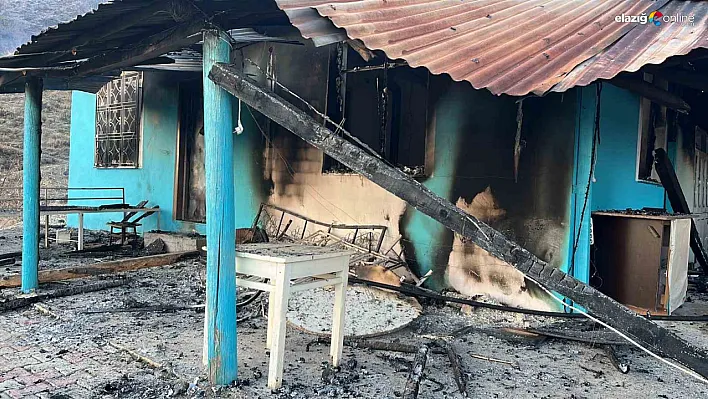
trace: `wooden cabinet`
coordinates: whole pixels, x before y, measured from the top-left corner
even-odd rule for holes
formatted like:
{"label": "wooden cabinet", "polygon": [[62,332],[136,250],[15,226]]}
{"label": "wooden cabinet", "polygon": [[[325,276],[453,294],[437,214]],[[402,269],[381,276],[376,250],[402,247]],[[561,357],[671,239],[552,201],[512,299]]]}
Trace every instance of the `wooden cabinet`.
{"label": "wooden cabinet", "polygon": [[691,219],[685,215],[650,215],[615,212],[595,212],[592,216],[593,220],[594,242],[591,253],[591,283],[602,292],[616,300],[642,313],[663,314],[670,314],[685,302],[687,287],[687,276]]}

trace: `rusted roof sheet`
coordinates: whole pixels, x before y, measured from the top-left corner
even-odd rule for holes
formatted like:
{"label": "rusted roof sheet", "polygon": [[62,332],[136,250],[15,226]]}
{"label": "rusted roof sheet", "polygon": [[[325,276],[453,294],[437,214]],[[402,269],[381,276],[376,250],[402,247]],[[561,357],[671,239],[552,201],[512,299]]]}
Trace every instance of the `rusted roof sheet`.
{"label": "rusted roof sheet", "polygon": [[[608,0],[602,1],[566,0],[275,0],[303,35],[321,45],[340,40],[344,37],[361,40],[368,48],[384,51],[389,58],[406,60],[413,67],[423,66],[436,74],[448,73],[456,81],[468,80],[475,88],[486,88],[496,94],[525,95],[532,92],[540,95],[551,90],[562,91],[577,85],[587,84],[597,79],[611,77],[622,71],[635,70],[647,63],[658,63],[673,55],[685,54],[693,48],[708,47],[708,3],[699,1],[637,0]],[[615,16],[649,14],[658,8],[664,15],[696,15],[694,24],[665,23],[660,26],[615,21]]]}
{"label": "rusted roof sheet", "polygon": [[662,64],[668,57],[687,54],[692,50],[698,48],[708,48],[708,3],[704,2],[699,7],[698,2],[678,1],[673,1],[664,6],[661,10],[664,15],[694,15],[694,24],[667,23],[659,27],[650,24],[640,25],[621,38],[618,42],[579,65],[558,84],[554,87],[552,91],[564,91],[574,86],[584,86],[598,79],[611,79],[622,71],[635,72],[645,65],[650,64]]}

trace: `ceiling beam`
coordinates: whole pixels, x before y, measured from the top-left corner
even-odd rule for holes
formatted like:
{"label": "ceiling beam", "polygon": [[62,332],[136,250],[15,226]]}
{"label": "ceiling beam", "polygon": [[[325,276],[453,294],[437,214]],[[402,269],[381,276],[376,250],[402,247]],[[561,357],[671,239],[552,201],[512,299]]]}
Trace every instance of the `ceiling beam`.
{"label": "ceiling beam", "polygon": [[[63,51],[48,52],[36,54],[18,55],[17,58],[4,63],[7,66],[31,66],[33,67],[44,66],[64,61],[86,58],[94,54],[87,54],[81,51],[80,48],[91,44],[103,41],[107,38],[117,34],[145,21],[157,13],[163,11],[167,12],[170,8],[174,1],[156,0],[158,1],[148,2],[146,7],[136,10],[131,13],[95,29],[85,32],[81,30],[79,35],[55,46],[62,49]],[[123,40],[122,43],[130,43],[130,40]]]}
{"label": "ceiling beam", "polygon": [[689,104],[677,95],[662,89],[650,83],[643,80],[626,77],[616,77],[608,82],[614,85],[623,88],[648,99],[658,104],[672,109],[684,114],[688,114],[691,109]]}
{"label": "ceiling beam", "polygon": [[98,29],[93,29],[80,35],[70,41],[65,45],[61,46],[75,51],[80,47],[88,44],[97,42],[140,23],[143,23],[155,14],[162,11],[168,11],[173,1],[168,1],[158,0],[148,4],[146,7],[136,10],[114,22],[109,23]]}
{"label": "ceiling beam", "polygon": [[109,71],[139,64],[172,51],[176,51],[202,40],[201,31],[205,28],[207,23],[201,19],[195,19],[178,25],[152,36],[130,48],[112,51],[89,59],[74,69],[71,74],[76,77],[80,77],[104,73]]}
{"label": "ceiling beam", "polygon": [[708,75],[696,72],[678,68],[671,68],[669,69],[652,66],[647,66],[642,70],[673,83],[688,87],[696,90],[708,92]]}

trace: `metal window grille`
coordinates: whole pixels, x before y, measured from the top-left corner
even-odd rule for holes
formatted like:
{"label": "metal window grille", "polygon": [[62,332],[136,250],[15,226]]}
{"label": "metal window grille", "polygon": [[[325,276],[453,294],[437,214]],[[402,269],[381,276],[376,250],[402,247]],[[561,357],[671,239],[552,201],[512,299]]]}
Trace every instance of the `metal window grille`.
{"label": "metal window grille", "polygon": [[142,74],[138,72],[125,72],[118,78],[108,83],[100,89],[97,95],[95,159],[95,166],[99,168],[126,167],[139,167],[140,133],[140,118],[142,87]]}

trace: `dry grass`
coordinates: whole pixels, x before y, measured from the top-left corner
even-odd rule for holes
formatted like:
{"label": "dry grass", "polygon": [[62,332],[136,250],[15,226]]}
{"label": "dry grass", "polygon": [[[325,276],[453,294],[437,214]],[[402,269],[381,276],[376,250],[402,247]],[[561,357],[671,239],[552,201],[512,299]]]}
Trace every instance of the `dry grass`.
{"label": "dry grass", "polygon": [[[68,183],[68,172],[70,137],[71,105],[71,92],[45,91],[43,98],[42,128],[41,187],[66,187]],[[21,196],[21,190],[12,188],[21,188],[22,184],[23,117],[24,111],[24,94],[5,94],[0,96],[0,210],[17,209],[21,205],[19,201],[6,201],[1,199]],[[19,220],[8,218],[0,218],[0,228],[16,224]]]}

